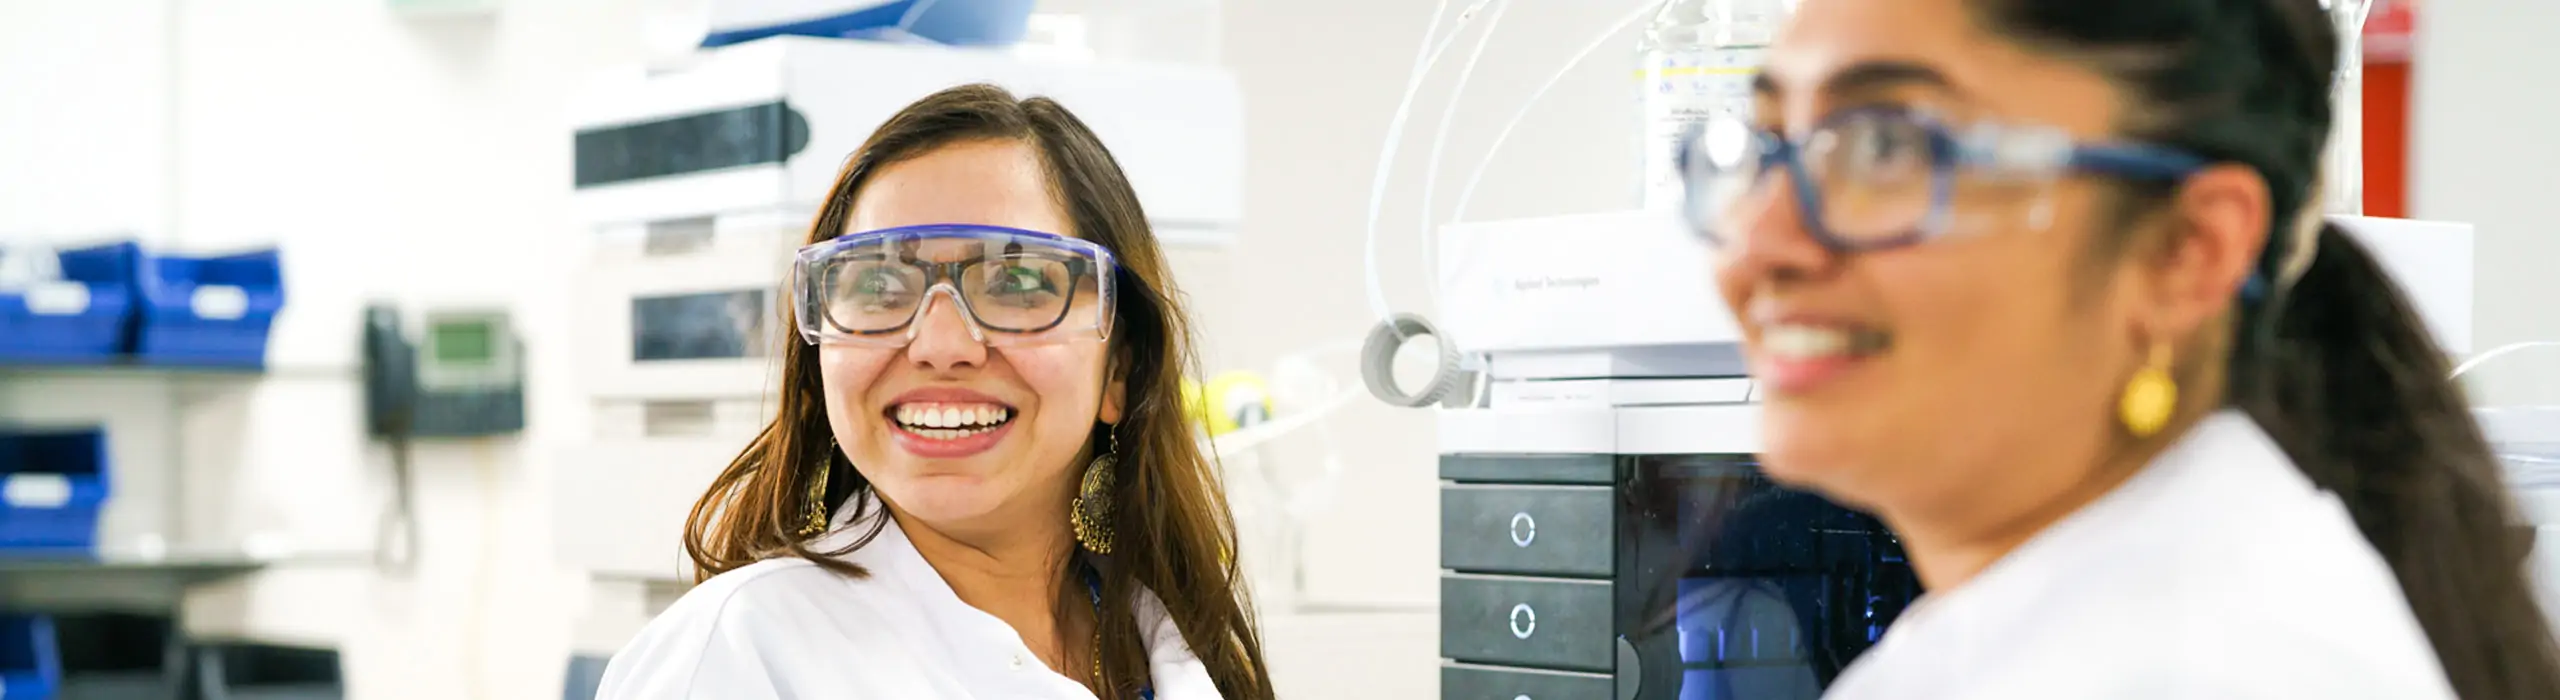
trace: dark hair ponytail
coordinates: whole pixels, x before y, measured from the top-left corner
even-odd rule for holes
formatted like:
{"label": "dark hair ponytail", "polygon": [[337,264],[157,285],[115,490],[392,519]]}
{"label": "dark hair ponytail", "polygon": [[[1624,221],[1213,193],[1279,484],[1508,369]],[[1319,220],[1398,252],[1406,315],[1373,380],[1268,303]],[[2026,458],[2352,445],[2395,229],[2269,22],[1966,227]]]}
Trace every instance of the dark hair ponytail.
{"label": "dark hair ponytail", "polygon": [[[2361,532],[2388,563],[2456,692],[2469,700],[2560,697],[2560,652],[2533,594],[2523,561],[2530,544],[2495,457],[2450,374],[2448,360],[2411,304],[2366,249],[2334,224],[2322,225],[2314,241],[2292,240],[2312,195],[2331,120],[2330,93],[2340,43],[2318,0],[1973,0],[1970,7],[1981,24],[2031,49],[2090,66],[2116,80],[2129,99],[2120,129],[2141,140],[2174,146],[2216,161],[2250,165],[2266,179],[2271,202],[2270,238],[2255,275],[2269,294],[2240,306],[2230,367],[2227,400],[2256,419],[2315,483],[2342,498]],[[2166,200],[2175,187],[2127,184],[2137,207]],[[2288,281],[2282,261],[2292,259],[2297,243],[2313,246],[2307,268]]]}
{"label": "dark hair ponytail", "polygon": [[2341,497],[2361,531],[2392,568],[2407,599],[2459,694],[2466,699],[2560,697],[2560,656],[2523,567],[2532,543],[2502,478],[2502,468],[2472,416],[2462,391],[2449,379],[2450,363],[2411,304],[2364,247],[2333,224],[2322,226],[2311,263],[2266,318],[2244,323],[2234,361],[2230,400],[2255,418],[2314,482]]}

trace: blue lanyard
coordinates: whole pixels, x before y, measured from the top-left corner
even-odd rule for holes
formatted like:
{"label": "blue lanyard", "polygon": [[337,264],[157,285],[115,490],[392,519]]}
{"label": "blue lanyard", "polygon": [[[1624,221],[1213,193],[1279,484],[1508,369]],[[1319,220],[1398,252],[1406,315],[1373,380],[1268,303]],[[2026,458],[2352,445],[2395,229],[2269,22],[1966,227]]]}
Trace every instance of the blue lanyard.
{"label": "blue lanyard", "polygon": [[[1097,570],[1090,566],[1085,566],[1083,570],[1085,579],[1088,586],[1089,595],[1097,617],[1096,622],[1097,626],[1101,625],[1102,603],[1100,594],[1101,584]],[[1151,684],[1142,686],[1140,693],[1141,700],[1154,700]],[[1098,657],[1103,651],[1098,648],[1094,650]]]}

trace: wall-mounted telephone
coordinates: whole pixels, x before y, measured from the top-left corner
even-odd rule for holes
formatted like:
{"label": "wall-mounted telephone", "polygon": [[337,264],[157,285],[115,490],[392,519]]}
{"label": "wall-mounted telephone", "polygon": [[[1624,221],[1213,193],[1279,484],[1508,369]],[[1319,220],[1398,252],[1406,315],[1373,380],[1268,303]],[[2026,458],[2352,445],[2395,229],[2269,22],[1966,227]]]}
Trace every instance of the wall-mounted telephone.
{"label": "wall-mounted telephone", "polygon": [[465,437],[521,433],[525,423],[523,348],[504,310],[442,310],[423,313],[420,341],[411,341],[410,329],[397,308],[378,305],[367,308],[365,325],[366,399],[368,431],[375,436],[410,438]]}
{"label": "wall-mounted telephone", "polygon": [[440,310],[424,313],[419,341],[411,341],[411,329],[396,306],[373,305],[366,308],[363,341],[367,432],[390,443],[396,493],[384,511],[376,545],[378,563],[393,571],[408,571],[414,562],[417,533],[409,447],[413,439],[487,436],[520,433],[525,425],[523,347],[503,310]]}

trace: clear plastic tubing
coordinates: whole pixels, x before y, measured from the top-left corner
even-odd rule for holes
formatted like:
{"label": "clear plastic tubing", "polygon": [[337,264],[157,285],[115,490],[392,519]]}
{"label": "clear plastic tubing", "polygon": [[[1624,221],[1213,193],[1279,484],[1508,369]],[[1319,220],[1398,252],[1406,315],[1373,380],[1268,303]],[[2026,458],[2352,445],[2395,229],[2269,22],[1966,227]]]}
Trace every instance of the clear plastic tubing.
{"label": "clear plastic tubing", "polygon": [[1438,40],[1440,20],[1446,13],[1449,0],[1440,0],[1435,4],[1431,21],[1419,46],[1405,91],[1391,120],[1373,176],[1370,199],[1365,219],[1363,253],[1368,301],[1372,311],[1382,323],[1392,324],[1394,314],[1386,299],[1377,259],[1378,221],[1390,175],[1414,98],[1423,79],[1453,41],[1466,20],[1492,0],[1479,0],[1462,13],[1460,26],[1453,29],[1449,38]]}
{"label": "clear plastic tubing", "polygon": [[2323,5],[2338,32],[2340,51],[2333,94],[2333,128],[2325,151],[2323,181],[2324,214],[2359,215],[2363,214],[2362,121],[2362,32],[2374,0],[2323,0]]}

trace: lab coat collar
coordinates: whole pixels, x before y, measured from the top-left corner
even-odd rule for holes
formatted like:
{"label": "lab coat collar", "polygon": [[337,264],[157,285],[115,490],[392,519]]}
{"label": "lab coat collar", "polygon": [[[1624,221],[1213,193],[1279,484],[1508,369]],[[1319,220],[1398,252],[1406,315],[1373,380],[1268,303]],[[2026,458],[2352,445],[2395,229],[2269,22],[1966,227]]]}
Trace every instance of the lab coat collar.
{"label": "lab coat collar", "polygon": [[2109,523],[2140,519],[2143,511],[2251,507],[2244,499],[2267,493],[2269,488],[2296,491],[2319,491],[2254,419],[2239,409],[2220,409],[2202,419],[2135,474],[2104,495],[2051,524],[1953,590],[1925,594],[1906,608],[1905,616],[1925,617],[1954,597],[1997,585],[1994,581],[2033,574],[2017,571],[2019,562],[2049,559],[2039,553],[2049,549],[2069,549]]}
{"label": "lab coat collar", "polygon": [[[862,547],[836,558],[865,568],[871,575],[909,591],[920,603],[934,609],[940,619],[971,620],[970,624],[993,625],[984,632],[1021,638],[1003,621],[962,601],[913,544],[875,495],[865,493],[857,497],[860,507],[838,507],[830,531],[814,542],[811,550],[822,553],[843,549],[879,523],[878,535]],[[1206,700],[1222,698],[1204,664],[1196,657],[1158,596],[1141,586],[1132,607],[1148,651],[1152,691],[1155,700]],[[954,655],[985,654],[984,649],[951,648]],[[862,517],[858,523],[854,516],[858,509]]]}

